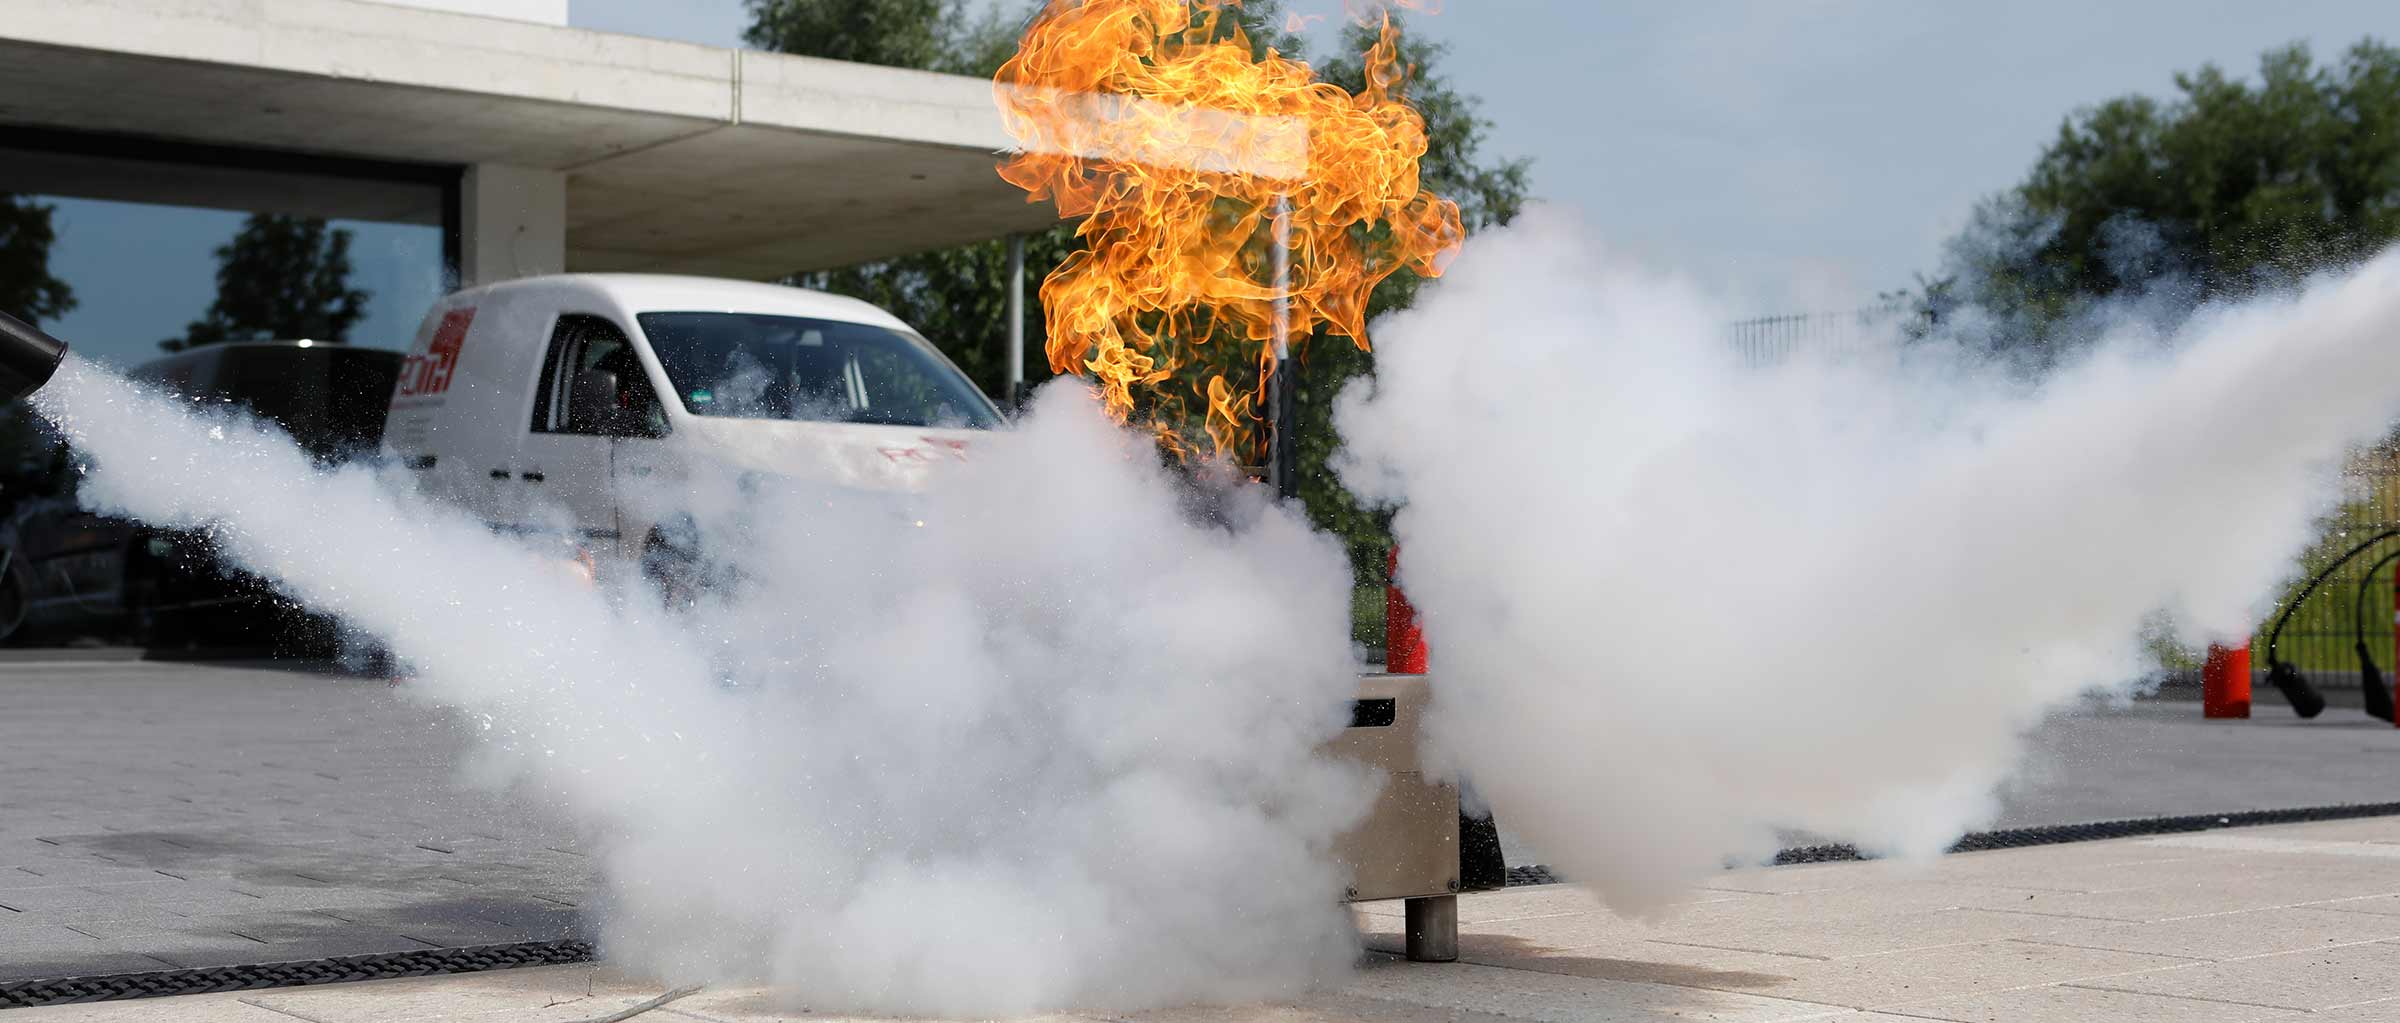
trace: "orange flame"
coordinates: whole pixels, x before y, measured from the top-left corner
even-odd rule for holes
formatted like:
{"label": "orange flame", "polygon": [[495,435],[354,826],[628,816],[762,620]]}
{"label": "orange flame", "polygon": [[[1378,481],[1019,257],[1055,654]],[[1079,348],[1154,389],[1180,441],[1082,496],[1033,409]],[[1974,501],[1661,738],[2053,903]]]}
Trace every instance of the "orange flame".
{"label": "orange flame", "polygon": [[[1428,146],[1423,119],[1398,96],[1407,71],[1397,62],[1397,35],[1388,18],[1365,61],[1366,89],[1355,95],[1318,79],[1306,64],[1271,51],[1259,59],[1226,8],[1239,0],[1050,0],[996,78],[998,105],[1019,149],[999,170],[1003,177],[1073,218],[1087,247],[1068,258],[1042,285],[1051,366],[1057,372],[1091,371],[1110,414],[1124,422],[1140,411],[1177,452],[1197,450],[1185,410],[1197,406],[1210,455],[1243,460],[1260,452],[1255,410],[1275,365],[1276,341],[1297,344],[1322,327],[1365,348],[1367,295],[1376,284],[1403,267],[1436,276],[1464,238],[1458,208],[1420,187],[1418,166]],[[1256,384],[1239,388],[1205,355],[1211,341],[1256,347],[1236,354],[1257,364]],[[1278,235],[1288,238],[1288,286],[1278,289],[1273,254]],[[1287,298],[1288,320],[1278,325],[1278,291]]]}

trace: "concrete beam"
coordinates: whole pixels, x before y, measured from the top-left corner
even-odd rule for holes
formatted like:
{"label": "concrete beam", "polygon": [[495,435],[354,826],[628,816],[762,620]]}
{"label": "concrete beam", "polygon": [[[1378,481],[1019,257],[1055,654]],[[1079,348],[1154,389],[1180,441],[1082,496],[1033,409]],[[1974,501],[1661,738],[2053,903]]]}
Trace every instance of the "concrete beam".
{"label": "concrete beam", "polygon": [[987,80],[697,45],[359,0],[0,0],[0,146],[10,124],[457,167],[499,165],[565,176],[565,266],[572,270],[639,270],[766,278],[1045,229],[1056,214],[997,177],[995,163],[1012,142],[1001,124]]}
{"label": "concrete beam", "polygon": [[561,26],[568,25],[570,0],[375,0],[378,2],[429,9],[543,23]]}

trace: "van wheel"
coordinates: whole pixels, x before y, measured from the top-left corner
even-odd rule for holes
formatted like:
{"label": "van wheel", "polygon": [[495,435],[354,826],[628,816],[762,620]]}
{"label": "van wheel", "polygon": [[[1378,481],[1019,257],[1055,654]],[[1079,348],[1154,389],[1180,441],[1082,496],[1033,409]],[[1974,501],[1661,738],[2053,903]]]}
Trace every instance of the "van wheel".
{"label": "van wheel", "polygon": [[700,558],[696,552],[668,541],[659,530],[653,529],[644,544],[640,558],[642,576],[658,591],[667,607],[678,610],[690,607],[697,599],[700,589],[702,571]]}

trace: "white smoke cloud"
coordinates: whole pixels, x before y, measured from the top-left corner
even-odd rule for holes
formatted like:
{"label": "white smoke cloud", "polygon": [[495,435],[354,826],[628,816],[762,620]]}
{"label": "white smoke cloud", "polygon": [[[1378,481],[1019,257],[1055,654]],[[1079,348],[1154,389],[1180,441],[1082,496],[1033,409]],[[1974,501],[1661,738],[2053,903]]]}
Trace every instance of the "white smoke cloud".
{"label": "white smoke cloud", "polygon": [[[485,772],[559,801],[592,831],[610,885],[603,939],[612,958],[676,981],[776,982],[818,1008],[973,1015],[1275,998],[1345,968],[1355,951],[1328,845],[1362,811],[1371,780],[1313,753],[1340,729],[1354,686],[1345,561],[1333,544],[1255,494],[1226,496],[1203,525],[1139,438],[1107,426],[1070,382],[1044,391],[1031,418],[905,500],[726,472],[659,499],[694,516],[705,548],[742,554],[731,593],[674,613],[636,584],[584,585],[542,541],[506,537],[365,467],[323,472],[272,432],[156,397],[78,361],[35,399],[93,464],[81,495],[101,510],[213,533],[227,557],[386,642],[420,671],[409,690],[483,721]],[[1653,912],[1676,884],[1800,829],[1896,852],[1930,853],[1989,816],[2028,725],[2082,693],[2141,675],[2143,620],[2162,608],[2196,631],[2231,636],[2249,628],[2336,493],[2335,460],[2400,410],[2400,257],[2289,298],[2197,313],[2169,340],[2129,328],[2037,384],[1919,346],[1744,368],[1722,338],[1727,315],[1681,282],[1609,259],[1563,214],[1537,210],[1478,240],[1415,309],[1379,325],[1379,379],[1339,408],[1354,489],[1399,502],[1404,580],[1425,616],[1437,675],[1435,736],[1516,830],[1627,911]]]}
{"label": "white smoke cloud", "polygon": [[2239,637],[2253,625],[2338,493],[2335,462],[2353,445],[2380,438],[2400,406],[2400,260],[2390,255],[2295,296],[2197,312],[2170,340],[2127,327],[2038,384],[1919,345],[1745,369],[1723,339],[1728,316],[1683,282],[1611,258],[1562,210],[1534,209],[1511,228],[1478,237],[1414,308],[1377,325],[1378,378],[1344,396],[1336,418],[1351,457],[1344,476],[1361,494],[1398,503],[1403,582],[1424,616],[1437,690],[1429,726],[1516,832],[1624,911],[1654,913],[1677,886],[1728,860],[1770,853],[1780,829],[1806,830],[1889,852],[1932,853],[1994,814],[1993,793],[2018,761],[2023,730],[2088,690],[2124,690],[2146,671],[2137,634],[2146,614],[2163,609],[2195,633]]}
{"label": "white smoke cloud", "polygon": [[1357,951],[1328,845],[1362,813],[1372,780],[1314,752],[1345,724],[1358,670],[1348,641],[1348,569],[1336,546],[1256,495],[1227,497],[1212,525],[1196,523],[1144,441],[1108,425],[1072,383],[1047,389],[1021,429],[992,439],[910,501],[724,475],[683,496],[711,549],[742,552],[736,595],[672,613],[643,588],[585,586],[564,569],[561,548],[501,535],[364,467],[322,473],[285,440],[242,420],[206,416],[73,361],[36,400],[93,465],[81,493],[95,507],[167,526],[208,528],[226,557],[385,642],[419,671],[409,691],[475,716],[487,729],[483,768],[563,803],[593,834],[609,886],[602,945],[612,960],[676,981],[775,982],[815,1008],[979,1015],[1257,999],[1292,993],[1351,964]]}

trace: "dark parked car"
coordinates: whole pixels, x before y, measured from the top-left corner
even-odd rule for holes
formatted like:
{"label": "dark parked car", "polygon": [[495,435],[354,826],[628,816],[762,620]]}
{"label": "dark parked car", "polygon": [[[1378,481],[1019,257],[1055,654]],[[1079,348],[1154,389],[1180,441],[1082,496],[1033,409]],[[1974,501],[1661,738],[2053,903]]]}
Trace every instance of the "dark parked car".
{"label": "dark parked car", "polygon": [[[27,501],[0,530],[0,636],[14,642],[95,638],[129,640],[148,646],[204,642],[210,645],[273,646],[322,642],[328,627],[287,609],[263,583],[220,565],[202,536],[156,529],[83,511],[69,496]],[[399,352],[292,341],[232,343],[203,347],[144,364],[128,376],[203,402],[229,402],[276,423],[322,462],[330,464],[370,455],[376,450],[402,357]]]}

